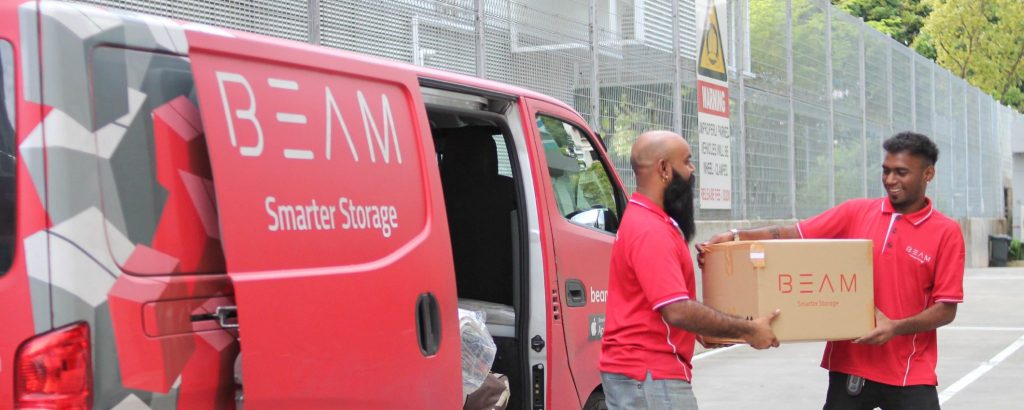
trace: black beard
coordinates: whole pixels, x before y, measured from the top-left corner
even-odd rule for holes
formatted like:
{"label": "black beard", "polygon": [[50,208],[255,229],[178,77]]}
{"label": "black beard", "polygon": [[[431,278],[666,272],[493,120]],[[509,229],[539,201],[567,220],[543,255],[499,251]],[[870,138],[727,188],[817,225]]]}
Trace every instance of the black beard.
{"label": "black beard", "polygon": [[688,243],[693,237],[696,230],[694,212],[694,200],[693,187],[695,178],[692,174],[688,182],[678,173],[674,169],[672,179],[669,184],[665,189],[663,194],[664,204],[664,209],[667,215],[677,223],[684,236],[684,240]]}

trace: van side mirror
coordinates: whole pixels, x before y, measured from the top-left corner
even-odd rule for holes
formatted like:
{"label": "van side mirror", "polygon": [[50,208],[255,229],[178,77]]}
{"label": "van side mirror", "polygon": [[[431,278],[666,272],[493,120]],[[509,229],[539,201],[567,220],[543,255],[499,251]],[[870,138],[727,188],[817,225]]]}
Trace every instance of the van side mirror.
{"label": "van side mirror", "polygon": [[618,219],[614,212],[600,205],[597,205],[593,208],[577,212],[571,215],[569,220],[577,224],[611,232],[617,231]]}

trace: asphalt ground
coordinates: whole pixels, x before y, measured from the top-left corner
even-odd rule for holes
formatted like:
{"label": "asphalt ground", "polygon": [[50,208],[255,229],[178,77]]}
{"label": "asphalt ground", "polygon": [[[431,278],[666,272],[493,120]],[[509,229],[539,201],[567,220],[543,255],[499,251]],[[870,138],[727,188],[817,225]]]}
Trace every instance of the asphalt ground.
{"label": "asphalt ground", "polygon": [[[954,322],[938,330],[939,358],[937,370],[939,383],[938,390],[943,409],[1024,409],[1024,268],[985,268],[967,270],[964,281],[965,303],[960,306]],[[827,383],[827,372],[819,366],[824,342],[784,344],[776,349],[757,351],[744,345],[698,353],[694,360],[694,389],[701,410],[735,409],[820,409],[824,402]]]}

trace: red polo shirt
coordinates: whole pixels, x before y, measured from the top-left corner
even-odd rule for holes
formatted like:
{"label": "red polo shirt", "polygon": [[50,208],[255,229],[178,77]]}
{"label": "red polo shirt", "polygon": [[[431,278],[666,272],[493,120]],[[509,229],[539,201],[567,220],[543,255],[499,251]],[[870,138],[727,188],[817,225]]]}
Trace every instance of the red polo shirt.
{"label": "red polo shirt", "polygon": [[[964,241],[958,224],[932,208],[930,199],[922,210],[906,215],[896,214],[888,198],[850,200],[819,215],[798,223],[797,227],[803,238],[832,238],[871,239],[874,244],[873,260],[875,305],[889,318],[895,320],[914,316],[935,303],[961,303],[963,299]],[[935,372],[937,357],[936,331],[898,336],[881,345],[854,344],[848,341],[827,343],[821,366],[827,369],[860,376],[873,381],[897,386],[938,384]]]}
{"label": "red polo shirt", "polygon": [[643,380],[649,370],[654,379],[679,379],[690,381],[695,338],[693,334],[668,325],[661,316],[659,309],[668,304],[696,296],[693,265],[687,246],[678,227],[666,213],[642,194],[634,193],[626,210],[612,250],[605,329],[602,342],[601,371],[622,374],[637,380]]}

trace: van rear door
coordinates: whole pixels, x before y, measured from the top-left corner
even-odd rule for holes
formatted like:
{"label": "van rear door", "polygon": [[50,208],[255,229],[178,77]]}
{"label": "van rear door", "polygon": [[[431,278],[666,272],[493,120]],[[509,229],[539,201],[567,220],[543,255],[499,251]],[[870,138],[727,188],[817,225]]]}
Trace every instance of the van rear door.
{"label": "van rear door", "polygon": [[440,184],[426,113],[415,74],[402,67],[366,57],[286,41],[246,35],[190,31],[187,36],[214,176],[226,264],[235,291],[242,359],[244,399],[246,408],[455,408],[461,406],[460,350],[452,256]]}

